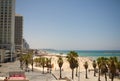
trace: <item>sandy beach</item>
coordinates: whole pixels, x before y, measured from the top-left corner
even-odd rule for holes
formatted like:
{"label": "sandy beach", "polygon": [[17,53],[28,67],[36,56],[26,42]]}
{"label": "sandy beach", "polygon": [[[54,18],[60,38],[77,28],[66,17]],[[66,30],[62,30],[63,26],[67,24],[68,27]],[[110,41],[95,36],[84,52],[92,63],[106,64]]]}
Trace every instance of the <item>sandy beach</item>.
{"label": "sandy beach", "polygon": [[[89,57],[78,57],[79,65],[80,79],[82,79],[82,81],[97,81],[98,80],[98,76],[97,78],[98,74],[97,75],[95,78],[93,75],[93,71],[88,72],[88,78],[90,79],[85,79],[85,70],[84,66],[83,66],[86,61],[87,61],[89,65],[88,66],[88,70],[91,69],[93,69],[92,63],[93,61],[94,60]],[[51,60],[53,65],[55,66],[52,68],[52,72],[55,76],[55,77],[59,79],[59,67],[57,63],[58,57],[55,55],[46,55],[42,57],[52,58],[52,60]],[[71,74],[71,70],[69,66],[69,64],[65,56],[64,54],[63,59],[64,62],[62,68],[63,69],[62,71],[62,75],[63,79],[65,77],[69,77],[67,78],[72,79]],[[35,66],[34,64],[34,69],[36,69],[41,71],[43,70],[42,66],[41,68],[39,67],[35,67]],[[76,71],[74,71],[74,81],[78,81],[78,77],[75,76]],[[104,76],[101,76],[101,80],[104,81],[105,81]],[[44,71],[47,72],[47,68],[46,67]],[[115,79],[114,81],[119,81],[119,79]],[[30,66],[29,66],[30,68],[32,67]],[[107,80],[110,81],[110,80],[111,79]],[[34,57],[37,58],[39,57]]]}
{"label": "sandy beach", "polygon": [[[89,65],[88,68],[89,69],[93,69],[92,63],[93,61],[91,58],[87,57],[78,57],[78,59],[80,71],[85,71],[85,70],[84,66],[83,66],[86,61],[87,61]],[[53,54],[49,55],[46,55],[42,57],[52,58],[51,61],[52,66],[53,65],[52,71],[59,70],[59,67],[57,62],[58,60],[58,56],[56,55],[51,55]],[[64,54],[62,57],[63,58],[63,62],[64,62],[62,67],[63,71],[71,71],[70,66],[69,68],[69,63],[66,58]],[[34,67],[35,68],[40,70],[42,68],[38,67],[35,67],[35,64]],[[35,56],[34,58],[40,58],[36,56]],[[31,66],[30,65],[30,67],[31,67]]]}

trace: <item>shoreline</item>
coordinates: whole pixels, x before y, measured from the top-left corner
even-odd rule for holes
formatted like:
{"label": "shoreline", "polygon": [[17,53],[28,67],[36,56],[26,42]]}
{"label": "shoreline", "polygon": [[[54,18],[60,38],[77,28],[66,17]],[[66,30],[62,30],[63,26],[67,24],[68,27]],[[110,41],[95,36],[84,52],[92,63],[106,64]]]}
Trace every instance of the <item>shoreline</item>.
{"label": "shoreline", "polygon": [[[80,57],[95,57],[92,59],[96,60],[96,58],[101,57],[114,57],[115,56],[119,58],[120,60],[120,50],[73,50],[73,51],[77,52]],[[51,50],[47,49],[49,50],[45,49],[47,50],[40,50],[37,52],[41,52],[41,51],[49,54],[60,55],[60,54],[63,55],[67,55],[67,52],[68,54],[71,50],[56,50],[52,49],[54,50],[50,49]]]}

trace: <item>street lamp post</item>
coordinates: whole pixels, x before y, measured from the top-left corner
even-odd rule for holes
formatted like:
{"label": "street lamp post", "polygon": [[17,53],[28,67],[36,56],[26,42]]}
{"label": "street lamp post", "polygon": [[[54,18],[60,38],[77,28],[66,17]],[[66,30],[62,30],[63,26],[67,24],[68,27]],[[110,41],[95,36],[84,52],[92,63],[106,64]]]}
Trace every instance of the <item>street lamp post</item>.
{"label": "street lamp post", "polygon": [[78,81],[80,81],[80,65],[79,68],[78,77]]}
{"label": "street lamp post", "polygon": [[34,63],[33,59],[34,55],[33,54],[33,50],[32,52],[32,71],[34,71],[33,68],[33,63]]}
{"label": "street lamp post", "polygon": [[51,59],[52,61],[52,56],[51,55],[50,62],[50,74],[52,70],[52,66]]}
{"label": "street lamp post", "polygon": [[32,72],[33,70],[33,57],[32,59]]}

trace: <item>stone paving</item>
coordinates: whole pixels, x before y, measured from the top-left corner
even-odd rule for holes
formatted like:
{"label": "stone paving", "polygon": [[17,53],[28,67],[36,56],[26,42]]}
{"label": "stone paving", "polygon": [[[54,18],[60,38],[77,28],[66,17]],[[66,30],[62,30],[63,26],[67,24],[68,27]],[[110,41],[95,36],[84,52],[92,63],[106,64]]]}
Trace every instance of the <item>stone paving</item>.
{"label": "stone paving", "polygon": [[51,81],[56,79],[52,76],[52,74],[47,73],[49,74],[43,74],[40,72],[36,71],[34,72],[27,72],[25,73],[27,77],[27,79],[28,77],[30,81]]}
{"label": "stone paving", "polygon": [[[37,70],[35,70],[32,72],[33,71],[25,72],[26,77],[30,80],[28,81],[50,81],[55,80],[55,78],[52,74],[48,73],[46,74],[42,74],[42,72]],[[6,77],[7,76],[8,77],[9,76],[9,72],[12,71],[23,71],[25,70],[21,70],[19,66],[19,61],[17,61],[13,62],[3,63],[2,64],[1,63],[2,67],[0,67],[0,77]]]}
{"label": "stone paving", "polygon": [[22,71],[19,67],[19,62],[17,61],[15,62],[11,62],[5,63],[1,63],[2,67],[0,67],[0,76],[6,76],[4,77],[9,76],[9,72],[12,71]]}

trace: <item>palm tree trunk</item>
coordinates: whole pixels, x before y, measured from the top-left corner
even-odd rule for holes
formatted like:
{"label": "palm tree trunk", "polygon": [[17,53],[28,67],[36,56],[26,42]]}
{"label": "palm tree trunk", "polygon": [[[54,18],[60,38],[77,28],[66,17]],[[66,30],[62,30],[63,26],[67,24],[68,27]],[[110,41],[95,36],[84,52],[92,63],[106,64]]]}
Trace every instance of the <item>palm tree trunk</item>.
{"label": "palm tree trunk", "polygon": [[22,66],[22,62],[20,62],[20,69]]}
{"label": "palm tree trunk", "polygon": [[74,69],[72,69],[72,79],[74,79]]}
{"label": "palm tree trunk", "polygon": [[37,62],[35,62],[35,66],[37,67]]}
{"label": "palm tree trunk", "polygon": [[50,66],[50,72],[51,74],[52,69]]}
{"label": "palm tree trunk", "polygon": [[33,70],[33,62],[32,64],[32,72]]}
{"label": "palm tree trunk", "polygon": [[48,68],[48,73],[50,73],[50,64]]}
{"label": "palm tree trunk", "polygon": [[86,71],[86,80],[88,78],[87,75],[87,68]]}
{"label": "palm tree trunk", "polygon": [[114,79],[114,74],[112,74],[111,81],[115,80]]}
{"label": "palm tree trunk", "polygon": [[28,63],[26,61],[26,71],[28,71]]}
{"label": "palm tree trunk", "polygon": [[62,78],[61,73],[61,66],[60,69],[60,80]]}
{"label": "palm tree trunk", "polygon": [[22,63],[21,69],[23,70],[23,65]]}
{"label": "palm tree trunk", "polygon": [[43,75],[44,73],[44,65],[43,67]]}
{"label": "palm tree trunk", "polygon": [[98,81],[100,81],[100,68],[99,70]]}
{"label": "palm tree trunk", "polygon": [[78,73],[78,68],[76,68],[76,78]]}
{"label": "palm tree trunk", "polygon": [[47,65],[47,73],[49,73],[49,67]]}
{"label": "palm tree trunk", "polygon": [[107,81],[107,76],[105,72],[105,81]]}
{"label": "palm tree trunk", "polygon": [[94,67],[94,76],[96,76],[96,69]]}
{"label": "palm tree trunk", "polygon": [[23,71],[23,62],[20,63],[20,67]]}

